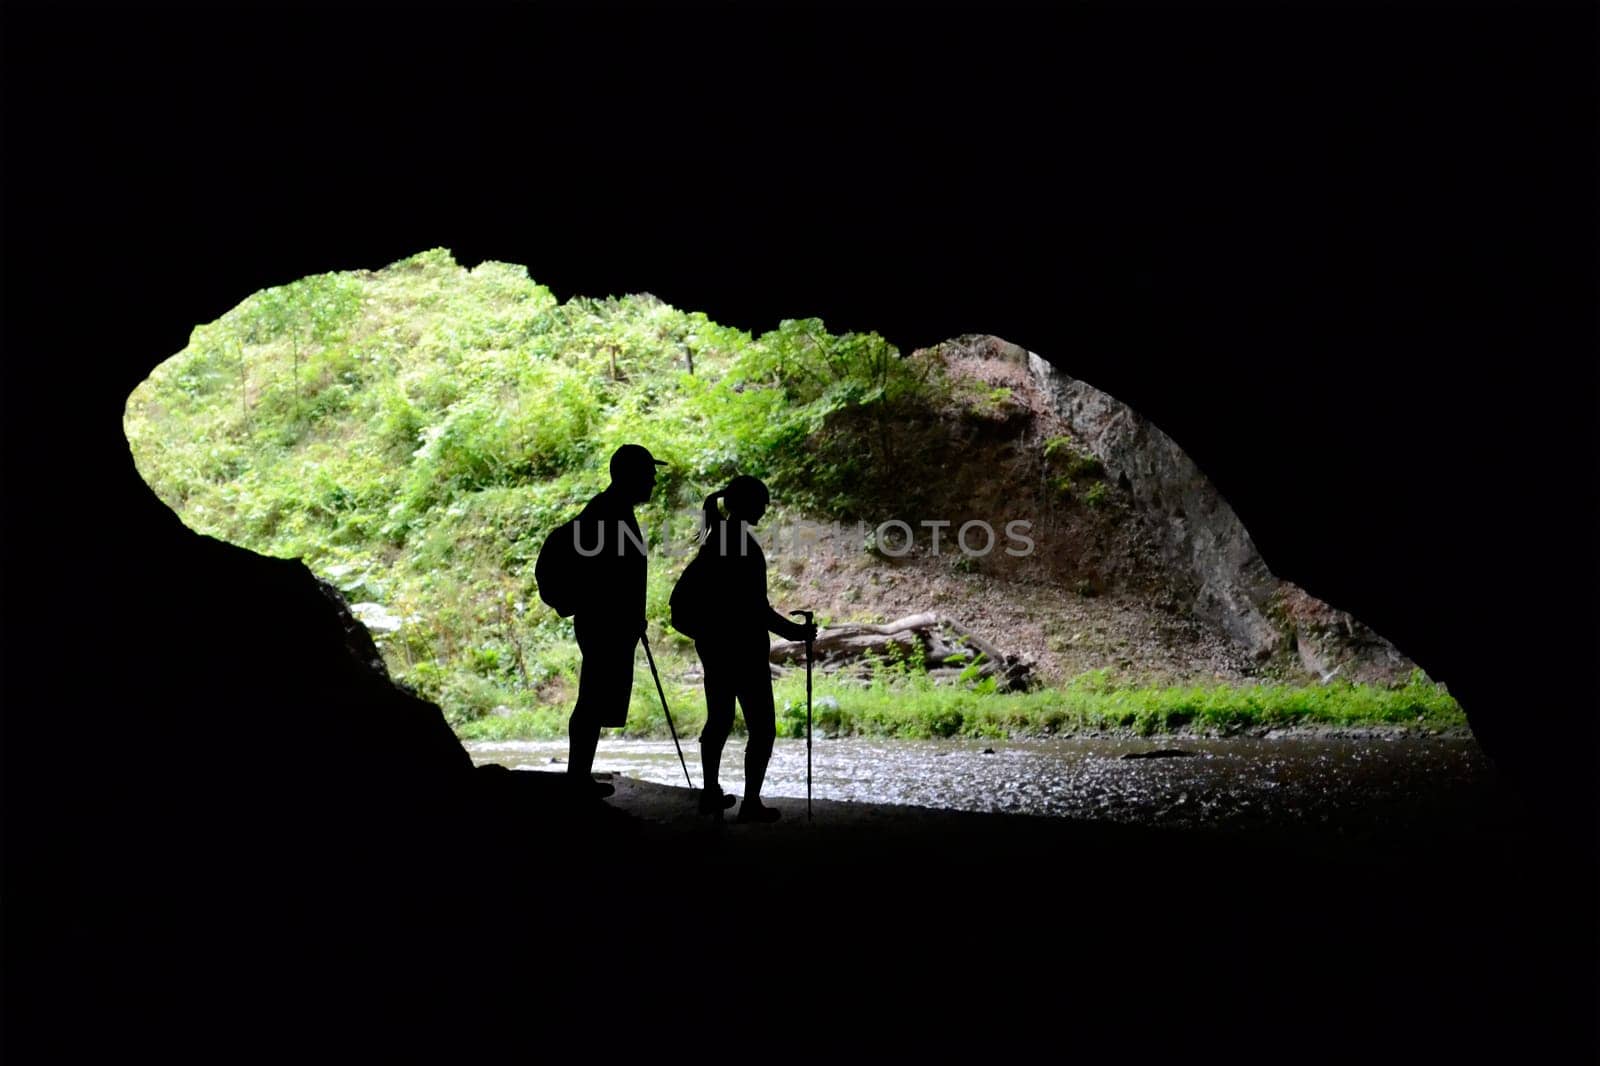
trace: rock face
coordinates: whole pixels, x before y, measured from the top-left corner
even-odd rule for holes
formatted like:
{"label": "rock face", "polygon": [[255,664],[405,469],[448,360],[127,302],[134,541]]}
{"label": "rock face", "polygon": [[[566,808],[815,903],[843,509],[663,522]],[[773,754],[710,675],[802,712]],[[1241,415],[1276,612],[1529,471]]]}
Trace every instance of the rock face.
{"label": "rock face", "polygon": [[1417,666],[1384,638],[1346,612],[1333,608],[1287,581],[1281,581],[1270,605],[1270,614],[1290,637],[1289,648],[1305,670],[1326,681],[1336,678],[1347,681],[1380,683],[1391,682],[1408,676]]}
{"label": "rock face", "polygon": [[370,632],[388,635],[398,632],[404,626],[404,619],[392,612],[382,604],[367,602],[349,603],[349,610]]}
{"label": "rock face", "polygon": [[1277,579],[1269,572],[1240,520],[1200,470],[1172,439],[1130,408],[1101,391],[1067,375],[1033,353],[1025,353],[1029,369],[1077,440],[1105,465],[1108,476],[1133,494],[1170,568],[1193,577],[1193,610],[1219,625],[1261,660],[1278,651],[1283,637],[1266,612],[1266,606],[1277,589]]}
{"label": "rock face", "polygon": [[993,357],[1025,366],[1075,440],[1103,464],[1108,478],[1129,494],[1179,589],[1195,614],[1221,628],[1261,664],[1278,657],[1322,678],[1384,682],[1404,679],[1416,666],[1387,641],[1345,613],[1332,608],[1272,574],[1235,512],[1177,443],[1131,408],[1105,393],[1065,373],[1037,355],[995,337],[981,338],[981,347]]}

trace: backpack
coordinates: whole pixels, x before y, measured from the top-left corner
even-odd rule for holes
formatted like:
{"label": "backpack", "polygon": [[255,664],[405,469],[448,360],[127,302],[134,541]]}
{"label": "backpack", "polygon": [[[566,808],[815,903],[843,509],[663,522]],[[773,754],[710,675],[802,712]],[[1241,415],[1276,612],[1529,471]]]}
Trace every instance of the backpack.
{"label": "backpack", "polygon": [[675,630],[692,639],[704,637],[713,594],[709,560],[704,547],[685,568],[674,587],[669,600],[670,624]]}
{"label": "backpack", "polygon": [[576,528],[578,516],[574,516],[551,531],[546,537],[537,555],[534,571],[539,597],[562,618],[573,615],[582,602],[584,585],[583,575],[589,561],[577,551]]}

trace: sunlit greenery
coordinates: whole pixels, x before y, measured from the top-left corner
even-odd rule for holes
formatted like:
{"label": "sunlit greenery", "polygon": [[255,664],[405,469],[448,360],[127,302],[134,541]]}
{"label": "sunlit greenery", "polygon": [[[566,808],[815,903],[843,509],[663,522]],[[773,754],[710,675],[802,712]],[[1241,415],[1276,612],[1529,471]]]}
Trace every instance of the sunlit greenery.
{"label": "sunlit greenery", "polygon": [[[737,472],[762,476],[774,490],[774,515],[869,521],[914,510],[918,479],[905,477],[896,430],[962,392],[934,355],[904,355],[878,334],[831,335],[820,320],[794,320],[756,337],[645,296],[559,301],[520,267],[488,261],[468,271],[436,249],[376,271],[318,275],[255,294],[216,321],[195,328],[186,348],[160,365],[129,399],[124,425],[144,480],[194,529],[267,554],[296,558],[338,586],[373,628],[392,673],[443,709],[463,736],[560,736],[574,695],[579,661],[571,627],[538,600],[532,565],[543,536],[606,484],[606,460],[616,445],[634,440],[667,461],[654,499],[637,512],[654,550],[647,598],[653,644],[681,732],[697,732],[703,712],[698,688],[671,680],[693,657],[692,645],[666,625],[668,594],[683,564],[699,501]],[[940,687],[903,671],[865,686],[821,680],[817,695],[832,697],[826,730],[917,736],[1092,728],[1094,723],[1138,729],[1250,721],[1442,721],[1460,713],[1440,689],[1403,696],[1345,686],[1308,689],[1117,689],[1086,683],[1009,697],[962,685]],[[1047,446],[1064,494],[1082,488],[1093,505],[1100,467],[1058,437]],[[664,734],[665,722],[641,654],[629,732]],[[778,685],[790,731],[799,680]]]}
{"label": "sunlit greenery", "polygon": [[[1191,686],[1120,685],[1098,670],[1081,676],[1062,686],[1021,693],[998,693],[929,681],[927,676],[880,676],[860,684],[822,676],[814,681],[813,729],[816,736],[953,737],[1008,737],[1106,733],[1147,735],[1180,730],[1219,735],[1254,729],[1305,726],[1338,727],[1402,726],[1441,729],[1464,727],[1465,720],[1456,701],[1418,671],[1406,685],[1393,687],[1337,682],[1327,685],[1243,684],[1215,683]],[[557,707],[483,718],[460,727],[467,739],[553,739],[565,736],[566,711]],[[625,732],[628,736],[666,738],[670,730],[642,660],[635,677],[635,700]],[[797,672],[775,683],[780,736],[805,736],[805,688],[803,675]],[[697,686],[666,684],[666,692],[679,737],[697,735],[704,721],[704,701]]]}
{"label": "sunlit greenery", "polygon": [[[560,301],[519,267],[490,262],[467,271],[437,249],[377,271],[319,275],[255,294],[218,320],[194,329],[188,347],[162,364],[130,397],[125,425],[140,474],[192,528],[267,554],[302,558],[355,602],[379,604],[404,625],[379,641],[391,669],[462,725],[500,708],[531,710],[571,700],[577,661],[570,628],[538,600],[531,565],[544,535],[607,483],[606,460],[616,445],[634,440],[667,460],[656,496],[638,515],[655,548],[664,537],[692,537],[692,516],[705,495],[741,471],[767,479],[779,506],[850,517],[868,512],[895,459],[886,433],[858,442],[852,424],[887,427],[903,405],[930,402],[945,385],[937,359],[905,357],[877,334],[832,335],[817,320],[795,320],[755,338],[646,296]],[[664,623],[667,597],[684,555],[652,565],[649,616]],[[668,656],[686,654],[682,642],[668,642]]]}

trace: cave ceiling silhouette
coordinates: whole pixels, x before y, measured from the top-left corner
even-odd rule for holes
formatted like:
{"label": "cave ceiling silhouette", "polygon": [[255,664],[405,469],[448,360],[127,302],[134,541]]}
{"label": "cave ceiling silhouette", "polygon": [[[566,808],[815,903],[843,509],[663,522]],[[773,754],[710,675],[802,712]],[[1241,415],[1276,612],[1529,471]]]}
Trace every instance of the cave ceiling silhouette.
{"label": "cave ceiling silhouette", "polygon": [[91,742],[104,729],[132,738],[118,684],[92,668],[107,642],[137,640],[147,656],[182,655],[158,638],[184,604],[118,602],[118,575],[140,570],[174,522],[134,473],[120,419],[129,391],[205,323],[257,290],[322,271],[377,268],[429,247],[449,247],[460,263],[517,262],[561,297],[645,292],[747,330],[814,314],[834,330],[876,330],[904,350],[970,332],[1003,336],[1129,404],[1176,439],[1230,502],[1274,572],[1374,626],[1458,695],[1485,749],[1528,796],[1592,845],[1595,747],[1595,383],[1592,17],[1577,8],[1309,12],[1009,8],[980,20],[964,9],[542,8],[397,9],[384,20],[367,8],[97,11],[79,18],[26,4],[6,11],[6,810],[13,854],[48,853],[51,822],[10,830],[70,750],[91,803],[98,772],[120,756]]}
{"label": "cave ceiling silhouette", "polygon": [[[11,306],[41,313],[13,323],[12,363],[11,480],[59,515],[106,515],[132,503],[117,415],[129,390],[188,335],[251,291],[319,271],[378,267],[428,246],[451,246],[460,262],[517,261],[562,296],[645,291],[749,330],[812,314],[836,329],[875,329],[906,349],[966,332],[1002,335],[1132,405],[1177,439],[1232,503],[1275,572],[1372,623],[1458,692],[1486,744],[1517,765],[1529,701],[1544,721],[1587,730],[1594,644],[1566,590],[1591,579],[1593,356],[1580,314],[1587,161],[1576,132],[1592,111],[1564,65],[1532,56],[1566,57],[1559,19],[1530,17],[1501,41],[1485,19],[1396,18],[1381,37],[1352,18],[1272,47],[1274,26],[1215,11],[1146,22],[1092,10],[1062,25],[1035,11],[972,26],[949,11],[843,28],[823,18],[789,22],[638,10],[617,21],[568,11],[455,20],[430,28],[432,69],[406,48],[419,26],[368,28],[331,16],[315,77],[289,77],[271,44],[293,35],[281,26],[244,48],[222,16],[156,11],[139,31],[159,46],[123,48],[114,16],[71,28],[44,20],[15,80],[31,94],[13,125],[12,216],[27,227],[9,249]],[[35,405],[62,360],[78,366],[81,392],[57,420]],[[1491,77],[1466,62],[1486,47],[1520,59]],[[63,495],[50,454],[68,448],[77,489]],[[653,45],[654,37],[707,42],[693,58]]]}

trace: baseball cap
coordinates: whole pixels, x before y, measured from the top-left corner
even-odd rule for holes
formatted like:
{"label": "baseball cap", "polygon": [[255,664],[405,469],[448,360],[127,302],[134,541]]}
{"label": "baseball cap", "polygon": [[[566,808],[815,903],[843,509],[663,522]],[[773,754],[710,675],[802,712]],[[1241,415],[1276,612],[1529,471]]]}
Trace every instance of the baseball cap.
{"label": "baseball cap", "polygon": [[624,444],[615,450],[609,460],[609,471],[612,477],[629,471],[646,469],[652,465],[668,465],[666,461],[657,459],[643,446],[635,444]]}

